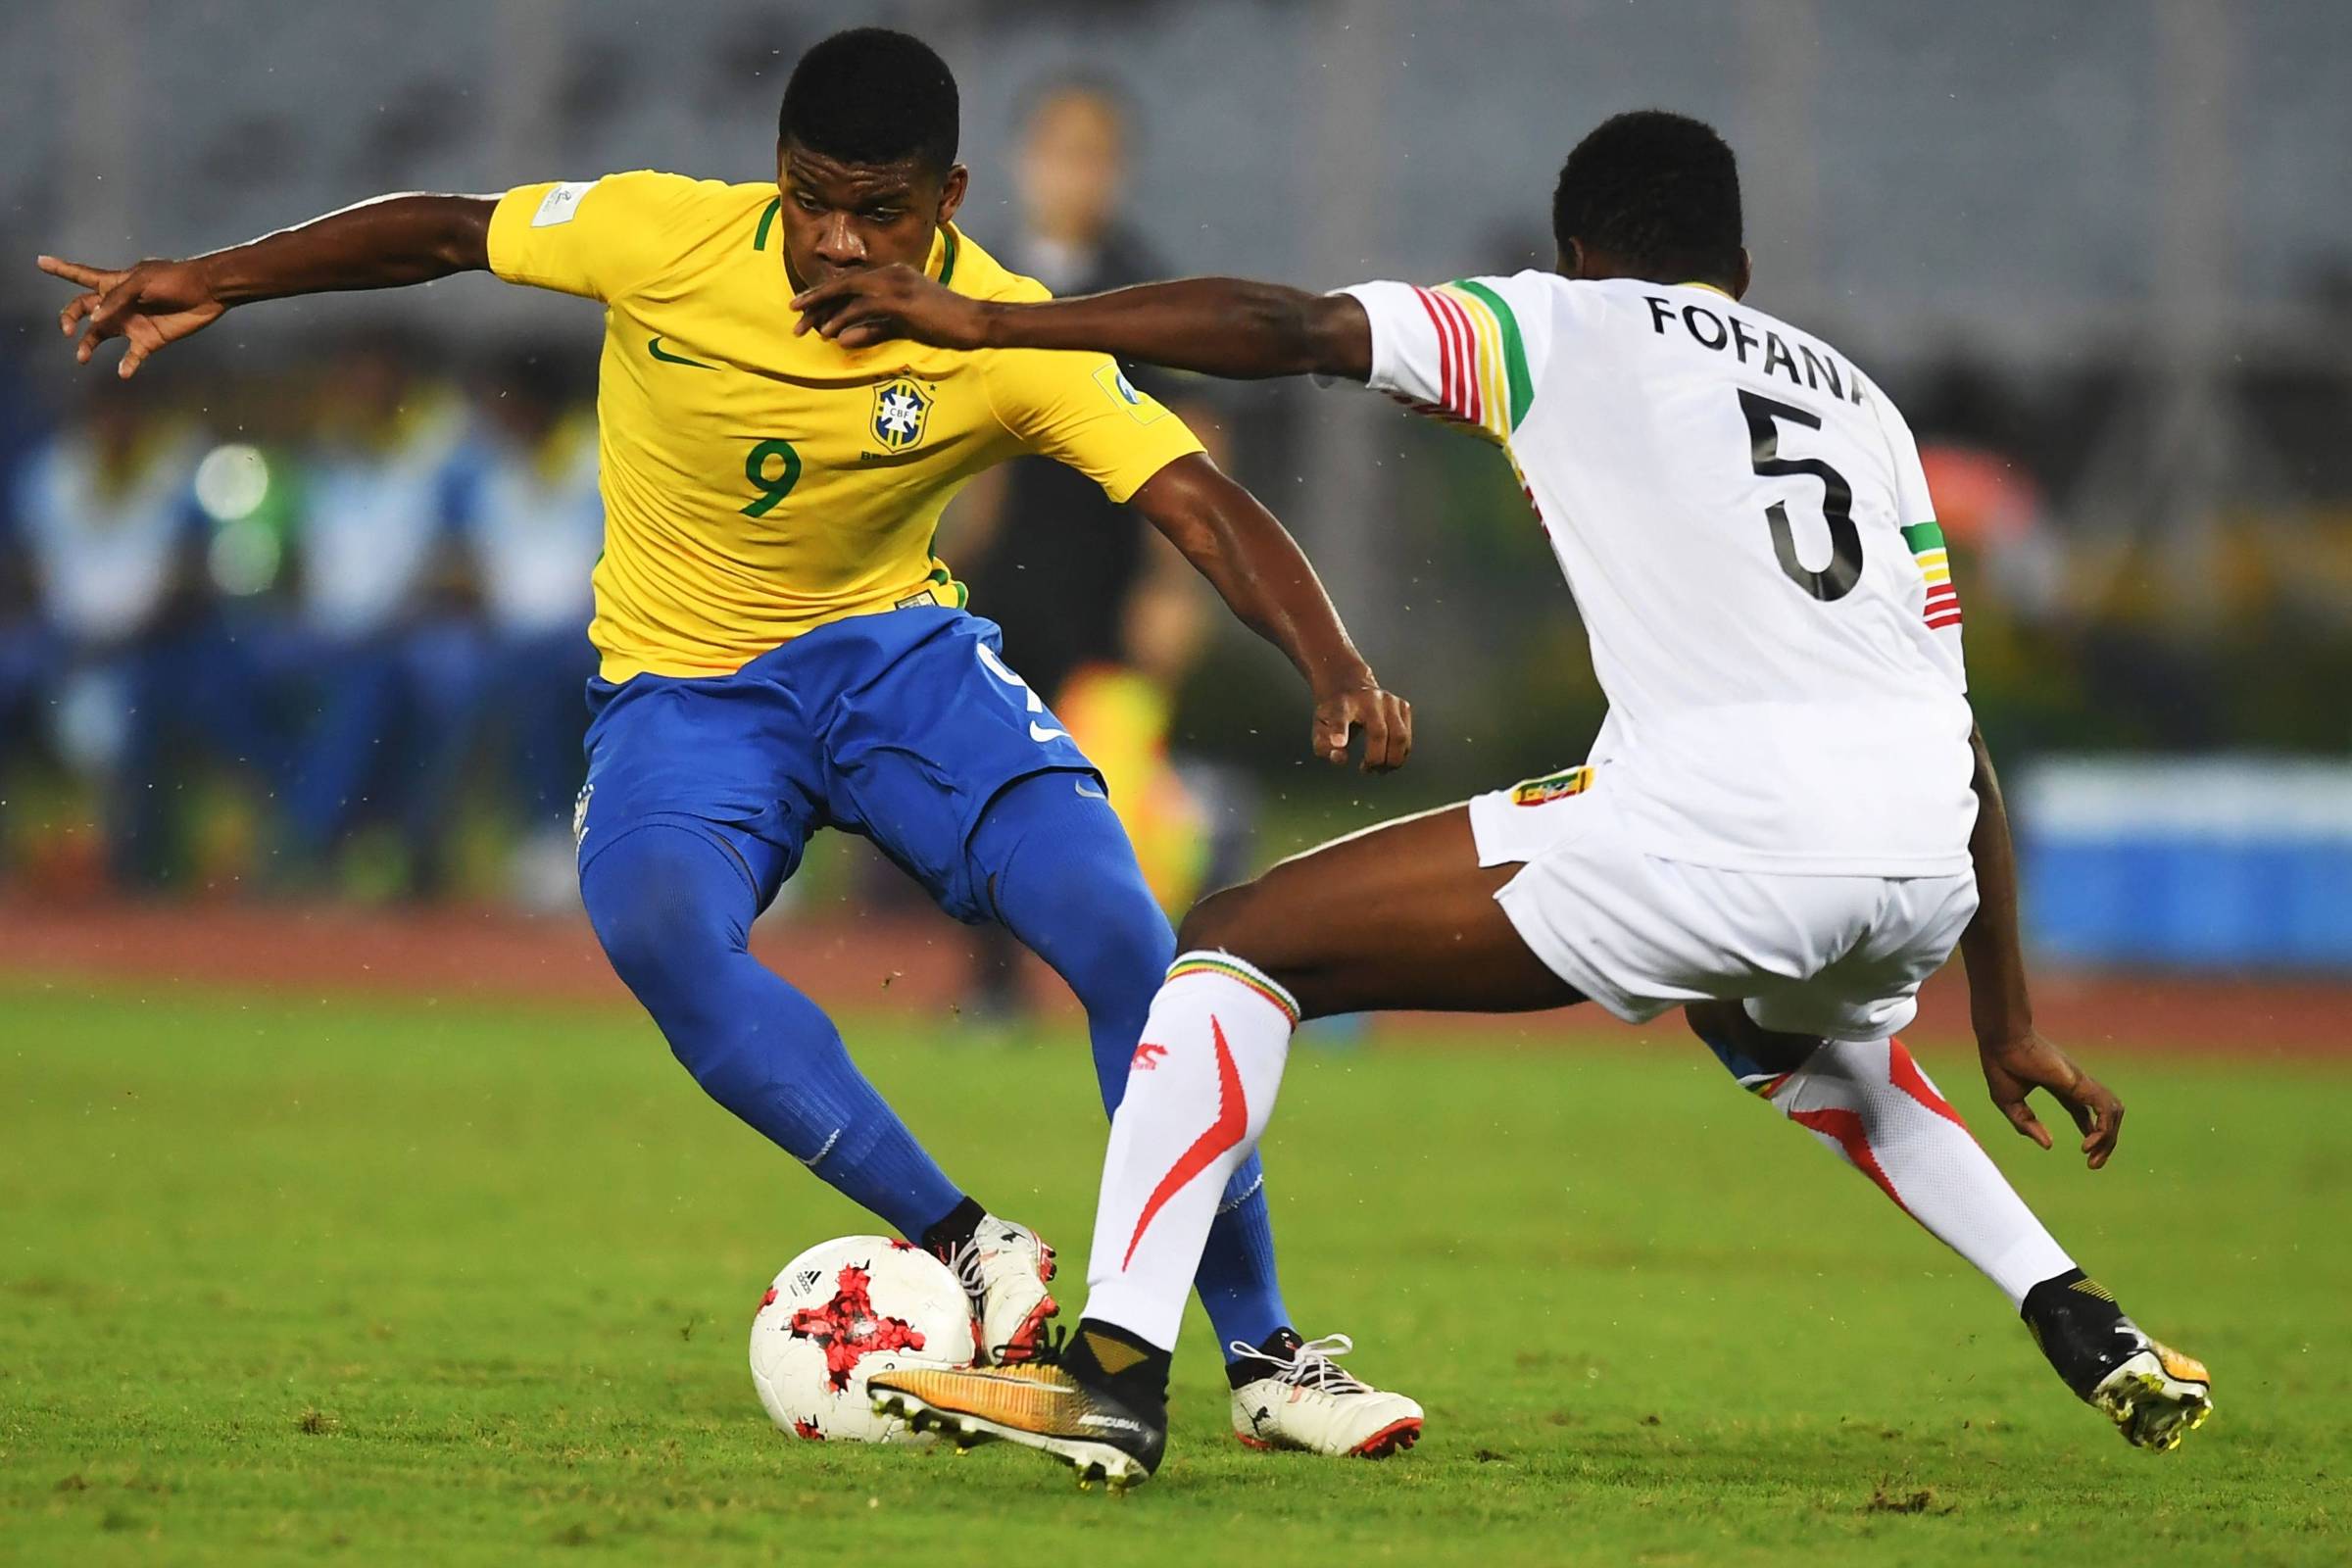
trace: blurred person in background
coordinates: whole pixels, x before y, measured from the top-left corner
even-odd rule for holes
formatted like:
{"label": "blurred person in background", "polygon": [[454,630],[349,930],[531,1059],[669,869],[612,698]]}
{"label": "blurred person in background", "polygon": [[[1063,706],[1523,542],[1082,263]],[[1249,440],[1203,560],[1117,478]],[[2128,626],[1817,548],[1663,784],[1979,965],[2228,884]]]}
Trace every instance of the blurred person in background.
{"label": "blurred person in background", "polygon": [[275,661],[302,715],[284,791],[286,836],[296,878],[318,875],[357,827],[375,820],[394,824],[406,858],[395,879],[412,894],[431,893],[441,880],[444,832],[484,673],[480,632],[463,609],[454,519],[466,424],[463,401],[446,389],[417,382],[403,346],[387,333],[357,336],[327,365],[309,434],[296,456],[300,500],[293,533],[295,628]]}
{"label": "blurred person in background", "polygon": [[[28,563],[12,517],[0,511],[0,888],[5,886],[14,861],[21,798],[30,763],[45,748],[43,713],[50,696],[49,643],[36,616]],[[13,488],[13,475],[0,475],[0,488]]]}
{"label": "blurred person in background", "polygon": [[[1167,739],[1178,690],[1197,662],[1208,627],[1200,579],[1173,548],[1085,476],[1051,459],[1023,458],[1004,465],[974,485],[954,513],[955,540],[974,601],[1004,627],[1008,653],[1101,770],[1154,896],[1169,909],[1188,906],[1207,870],[1210,843],[1203,807],[1169,758]],[[1015,169],[1019,228],[1007,238],[1007,263],[1057,295],[1090,294],[1168,274],[1168,269],[1123,218],[1131,116],[1121,97],[1104,82],[1064,77],[1032,94]],[[1021,1012],[1016,940],[1000,926],[978,929],[979,975],[973,1009],[992,1020],[1008,1021]],[[1175,410],[1222,462],[1213,412],[1168,371],[1130,378]]]}
{"label": "blurred person in background", "polygon": [[604,545],[595,414],[573,398],[552,357],[530,350],[509,356],[483,384],[475,434],[461,457],[457,511],[485,624],[487,671],[481,714],[511,799],[523,815],[513,869],[514,892],[530,907],[569,907],[577,903],[569,814],[586,770],[582,750],[589,714],[582,695],[598,664],[585,629],[593,611],[590,575]]}
{"label": "blurred person in background", "polygon": [[242,692],[223,673],[220,643],[201,575],[204,521],[195,500],[193,477],[206,443],[193,421],[158,407],[153,388],[137,396],[91,396],[58,431],[32,445],[15,474],[14,511],[31,592],[33,618],[0,617],[0,698],[18,710],[0,717],[14,726],[46,702],[54,721],[54,747],[70,771],[97,787],[109,874],[122,887],[158,886],[175,869],[172,831],[190,754],[207,745],[236,746],[242,723]]}
{"label": "blurred person in background", "polygon": [[16,835],[12,828],[29,760],[42,749],[46,738],[40,715],[49,696],[48,640],[36,612],[34,589],[24,533],[12,503],[18,492],[20,471],[40,434],[40,425],[20,367],[13,357],[0,357],[0,884],[9,874]]}

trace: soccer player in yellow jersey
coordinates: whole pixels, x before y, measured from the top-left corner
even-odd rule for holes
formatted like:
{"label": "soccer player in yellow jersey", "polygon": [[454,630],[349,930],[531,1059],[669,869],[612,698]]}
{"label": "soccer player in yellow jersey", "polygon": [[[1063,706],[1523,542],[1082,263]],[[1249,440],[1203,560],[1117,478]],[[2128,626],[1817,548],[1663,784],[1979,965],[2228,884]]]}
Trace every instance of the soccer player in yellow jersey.
{"label": "soccer player in yellow jersey", "polygon": [[[1058,970],[1088,1009],[1102,1099],[1114,1107],[1174,940],[1086,757],[1012,668],[929,542],[944,503],[973,474],[1020,452],[1048,454],[1086,473],[1168,537],[1245,621],[1287,654],[1312,689],[1315,751],[1343,762],[1358,731],[1366,768],[1393,768],[1409,751],[1410,711],[1377,683],[1291,537],[1249,494],[1215,468],[1178,418],[1134,390],[1107,356],[849,348],[796,329],[795,293],[862,269],[903,263],[977,299],[1039,301],[1045,289],[1003,269],[953,221],[965,193],[955,79],[935,52],[906,34],[864,27],[831,36],[802,58],[783,96],[774,182],[732,184],[645,172],[515,188],[501,197],[391,195],[211,255],[110,270],[43,257],[43,269],[81,287],[60,318],[85,364],[103,339],[125,339],[120,375],[240,304],[303,293],[408,285],[473,269],[607,304],[598,409],[607,551],[596,570],[588,774],[577,816],[581,893],[605,952],[707,1092],[834,1186],[950,1262],[971,1293],[984,1346],[1000,1360],[1024,1357],[1052,1313],[1053,1250],[953,1185],[851,1061],[833,1025],[808,998],[749,956],[746,933],[822,826],[868,836],[962,920],[1000,920]],[[1262,1176],[1253,1158],[1232,1178],[1198,1285],[1233,1365],[1237,1433],[1256,1445],[1382,1453],[1418,1434],[1420,1408],[1350,1378],[1294,1332],[1275,1278]]]}

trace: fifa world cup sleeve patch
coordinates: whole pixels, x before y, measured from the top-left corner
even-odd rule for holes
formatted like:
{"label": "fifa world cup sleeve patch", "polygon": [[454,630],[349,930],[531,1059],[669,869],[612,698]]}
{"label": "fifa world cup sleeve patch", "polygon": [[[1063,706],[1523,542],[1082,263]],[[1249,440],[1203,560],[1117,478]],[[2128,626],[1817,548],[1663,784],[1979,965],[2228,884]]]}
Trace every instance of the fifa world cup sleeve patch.
{"label": "fifa world cup sleeve patch", "polygon": [[1166,416],[1168,411],[1161,404],[1135,388],[1116,363],[1102,365],[1094,373],[1095,382],[1127,412],[1138,424],[1150,425]]}
{"label": "fifa world cup sleeve patch", "polygon": [[559,182],[549,188],[530,220],[530,227],[539,228],[569,222],[576,215],[580,201],[596,181]]}
{"label": "fifa world cup sleeve patch", "polygon": [[1523,781],[1514,786],[1509,794],[1513,805],[1519,807],[1537,807],[1585,793],[1592,785],[1594,771],[1589,764]]}

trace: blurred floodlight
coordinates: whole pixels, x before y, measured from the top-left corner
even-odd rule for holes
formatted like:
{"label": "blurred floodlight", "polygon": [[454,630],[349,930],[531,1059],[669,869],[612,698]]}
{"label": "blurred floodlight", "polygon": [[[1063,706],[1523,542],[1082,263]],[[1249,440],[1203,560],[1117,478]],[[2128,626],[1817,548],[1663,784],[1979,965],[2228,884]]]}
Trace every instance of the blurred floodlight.
{"label": "blurred floodlight", "polygon": [[266,521],[248,515],[220,525],[214,534],[207,551],[207,567],[214,584],[221,593],[239,598],[266,591],[276,579],[282,554],[279,536]]}
{"label": "blurred floodlight", "polygon": [[259,508],[269,492],[271,477],[266,457],[251,444],[229,443],[215,448],[202,461],[195,474],[195,494],[201,508],[215,522],[226,523],[247,517]]}

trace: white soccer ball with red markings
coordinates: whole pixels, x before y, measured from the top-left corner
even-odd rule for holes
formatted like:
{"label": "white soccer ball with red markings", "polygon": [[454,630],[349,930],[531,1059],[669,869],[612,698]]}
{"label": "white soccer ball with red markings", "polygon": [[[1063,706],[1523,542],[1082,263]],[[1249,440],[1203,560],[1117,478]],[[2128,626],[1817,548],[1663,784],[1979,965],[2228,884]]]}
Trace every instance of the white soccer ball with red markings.
{"label": "white soccer ball with red markings", "polygon": [[972,1364],[977,1339],[969,1299],[956,1276],[932,1254],[890,1237],[858,1236],[827,1241],[798,1255],[777,1274],[752,1322],[749,1363],[760,1399],[777,1428],[805,1439],[921,1445],[932,1440],[871,1410],[865,1380],[873,1373],[910,1366],[960,1367]]}

